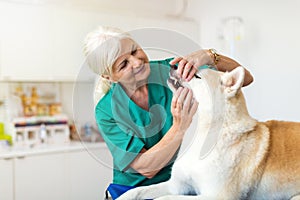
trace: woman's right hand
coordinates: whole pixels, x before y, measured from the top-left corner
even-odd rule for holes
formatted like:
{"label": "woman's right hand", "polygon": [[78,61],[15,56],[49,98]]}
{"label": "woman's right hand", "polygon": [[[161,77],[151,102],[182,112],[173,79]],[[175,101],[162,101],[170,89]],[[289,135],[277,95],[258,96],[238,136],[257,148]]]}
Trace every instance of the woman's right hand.
{"label": "woman's right hand", "polygon": [[143,149],[130,165],[132,168],[141,174],[150,179],[156,175],[165,166],[170,163],[177,151],[181,144],[184,135],[186,131],[190,125],[193,117],[196,111],[199,103],[193,100],[193,94],[191,90],[187,88],[180,87],[173,95],[171,106],[171,112],[173,116],[173,124],[166,134],[162,137],[160,141],[150,148],[148,149]]}
{"label": "woman's right hand", "polygon": [[181,87],[174,93],[171,106],[171,112],[173,116],[173,125],[177,130],[183,134],[185,133],[185,132],[189,127],[192,121],[192,119],[197,110],[198,106],[198,102],[197,101],[193,99],[193,94],[191,90],[187,88],[183,88]]}

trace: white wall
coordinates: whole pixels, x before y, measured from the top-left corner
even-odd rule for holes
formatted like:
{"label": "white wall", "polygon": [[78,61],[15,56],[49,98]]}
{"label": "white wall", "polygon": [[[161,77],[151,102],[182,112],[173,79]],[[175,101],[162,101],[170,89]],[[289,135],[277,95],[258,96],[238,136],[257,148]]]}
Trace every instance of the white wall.
{"label": "white wall", "polygon": [[[6,74],[3,72],[9,72],[11,81],[19,81],[24,79],[18,78],[17,73],[22,77],[26,73],[26,80],[33,81],[45,81],[50,73],[55,73],[59,75],[77,75],[77,70],[84,60],[82,50],[83,40],[87,33],[93,30],[100,25],[115,26],[127,31],[149,27],[158,27],[170,29],[179,32],[183,33],[194,40],[199,36],[198,25],[192,21],[184,21],[168,17],[167,15],[178,13],[179,0],[153,1],[142,0],[138,2],[133,0],[115,1],[98,1],[88,0],[70,1],[56,0],[45,3],[36,4],[34,0],[18,0],[17,2],[12,0],[0,0],[0,100],[8,96],[8,88],[9,84],[5,82],[1,82],[1,76]],[[72,118],[74,110],[72,106],[73,94],[73,84],[69,82],[60,84],[61,90],[61,99],[63,106],[63,111]],[[93,107],[84,107],[80,112],[81,120],[83,124],[84,122],[94,120]],[[0,121],[7,121],[6,113],[3,106],[0,109]],[[13,62],[17,61],[20,68],[12,67],[8,67],[10,62],[3,62],[8,59]],[[82,96],[87,96],[89,89],[83,90]],[[154,50],[150,56],[155,55]],[[159,39],[153,38],[153,40],[159,41]],[[26,66],[23,60],[27,61]],[[85,4],[80,6],[80,2]],[[54,77],[52,80],[57,81]]]}
{"label": "white wall", "polygon": [[220,40],[220,23],[222,19],[232,16],[240,16],[244,21],[244,26],[245,34],[239,46],[239,50],[235,57],[239,62],[250,70],[255,78],[255,82],[250,86],[244,89],[250,114],[256,118],[261,120],[272,119],[279,119],[300,121],[300,108],[299,104],[300,98],[300,80],[299,76],[300,70],[299,55],[300,41],[299,37],[300,33],[300,15],[299,11],[300,5],[300,0],[275,1],[265,0],[267,1],[255,0],[250,1],[240,0],[217,0],[213,1],[207,0],[191,0],[187,13],[198,21],[200,25],[200,45],[205,48],[215,47],[220,53],[228,54],[224,45],[224,41]]}
{"label": "white wall", "polygon": [[[213,1],[207,0],[189,0],[189,6],[186,14],[196,20],[200,26],[199,42],[202,47],[207,48],[214,47],[222,53],[228,54],[224,41],[220,39],[220,23],[222,19],[231,16],[240,16],[244,21],[245,34],[241,42],[238,47],[239,50],[235,57],[239,62],[250,70],[255,78],[255,82],[250,86],[244,89],[250,113],[256,118],[264,120],[273,118],[277,119],[294,120],[300,121],[300,107],[298,104],[300,97],[299,93],[300,87],[300,81],[298,78],[299,67],[298,54],[300,29],[299,24],[300,15],[297,11],[300,6],[300,0],[274,1],[267,0],[265,1],[255,0],[251,1],[239,0],[217,0]],[[148,21],[148,24],[144,23],[143,16],[155,16],[162,19],[167,15],[178,12],[178,5],[181,1],[164,1],[158,3],[158,0],[148,5],[147,3],[134,4],[134,1],[128,1],[122,5],[117,6],[118,2],[102,8],[102,11],[93,10],[94,13],[114,13],[117,17],[111,19],[113,25],[119,19],[125,30],[129,26],[141,27],[146,26],[155,26],[158,20]],[[66,5],[65,9],[74,9],[79,7]],[[131,21],[124,20],[128,14]],[[154,11],[158,11],[157,15]],[[108,21],[106,25],[110,25]]]}

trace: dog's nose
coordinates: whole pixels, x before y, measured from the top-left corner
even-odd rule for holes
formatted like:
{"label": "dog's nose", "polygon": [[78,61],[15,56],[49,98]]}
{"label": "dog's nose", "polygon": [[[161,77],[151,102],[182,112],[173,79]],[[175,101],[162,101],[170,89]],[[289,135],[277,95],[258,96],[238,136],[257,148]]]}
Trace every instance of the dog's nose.
{"label": "dog's nose", "polygon": [[177,72],[176,71],[178,67],[175,65],[171,65],[170,68],[170,76],[173,77],[177,77]]}
{"label": "dog's nose", "polygon": [[[177,77],[177,72],[176,71],[178,68],[178,66],[174,65],[169,66],[171,67],[170,71],[170,75],[174,77]],[[201,77],[195,73],[194,76],[196,78],[201,79]]]}
{"label": "dog's nose", "polygon": [[171,68],[175,70],[177,70],[178,66],[174,65],[171,65]]}

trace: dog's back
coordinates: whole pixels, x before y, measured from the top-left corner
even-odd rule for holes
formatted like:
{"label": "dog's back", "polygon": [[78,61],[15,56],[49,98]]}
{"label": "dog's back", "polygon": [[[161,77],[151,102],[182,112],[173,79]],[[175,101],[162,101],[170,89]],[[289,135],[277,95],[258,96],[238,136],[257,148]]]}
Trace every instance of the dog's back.
{"label": "dog's back", "polygon": [[267,152],[263,173],[256,195],[262,197],[262,196],[271,195],[272,200],[277,197],[286,197],[287,199],[291,197],[290,194],[294,194],[300,191],[300,127],[300,123],[293,122],[277,121],[274,120],[263,123],[269,129],[270,135],[269,146]]}

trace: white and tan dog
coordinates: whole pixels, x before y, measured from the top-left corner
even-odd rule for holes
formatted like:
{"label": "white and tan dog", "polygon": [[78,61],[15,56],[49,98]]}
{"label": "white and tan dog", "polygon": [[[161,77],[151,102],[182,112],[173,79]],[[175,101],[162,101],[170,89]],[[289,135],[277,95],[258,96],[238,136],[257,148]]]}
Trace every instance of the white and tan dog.
{"label": "white and tan dog", "polygon": [[[197,78],[193,78],[189,83],[184,83],[176,77],[176,73],[173,68],[168,84],[173,91],[180,86],[190,87],[193,91],[195,98],[199,103],[197,115],[194,119],[189,131],[196,131],[191,142],[187,133],[182,143],[190,145],[182,145],[179,155],[174,164],[171,177],[169,181],[154,185],[141,187],[130,190],[120,197],[119,200],[132,199],[148,199],[152,198],[167,199],[205,199],[216,200],[220,199],[229,200],[249,199],[268,200],[300,199],[300,123],[279,121],[258,122],[249,115],[241,89],[245,73],[244,68],[239,67],[230,72],[224,73],[208,69],[202,70],[197,73]],[[200,155],[207,142],[211,148],[206,147],[207,152],[205,156]],[[192,193],[197,196],[183,196]],[[196,130],[192,128],[196,124]]]}

